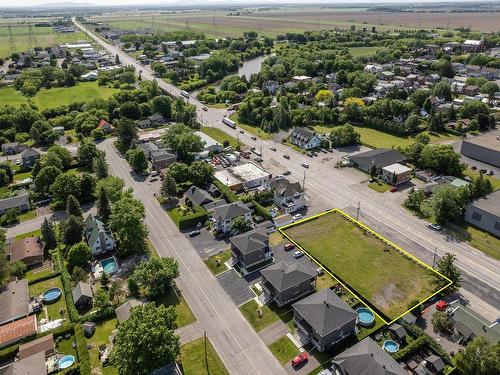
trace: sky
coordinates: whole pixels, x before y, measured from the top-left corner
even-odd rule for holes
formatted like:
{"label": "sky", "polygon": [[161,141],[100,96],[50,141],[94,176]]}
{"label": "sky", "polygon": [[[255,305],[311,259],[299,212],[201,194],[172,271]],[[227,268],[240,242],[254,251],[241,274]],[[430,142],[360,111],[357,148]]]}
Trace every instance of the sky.
{"label": "sky", "polygon": [[[303,0],[203,0],[205,1],[197,0],[22,0],[13,4],[13,0],[0,0],[0,7],[4,6],[15,7],[21,5],[22,7],[31,6],[35,6],[43,4],[53,4],[69,2],[70,3],[89,3],[97,5],[132,5],[136,4],[147,5],[151,4],[166,5],[172,4],[175,5],[189,6],[191,3],[200,5],[215,4],[233,4],[242,3],[246,4],[253,3],[270,5],[274,3],[309,3],[313,1]],[[377,1],[369,0],[312,0],[316,3],[348,4],[359,3],[380,3],[384,2],[397,3],[412,3],[452,1],[457,0],[381,0]]]}

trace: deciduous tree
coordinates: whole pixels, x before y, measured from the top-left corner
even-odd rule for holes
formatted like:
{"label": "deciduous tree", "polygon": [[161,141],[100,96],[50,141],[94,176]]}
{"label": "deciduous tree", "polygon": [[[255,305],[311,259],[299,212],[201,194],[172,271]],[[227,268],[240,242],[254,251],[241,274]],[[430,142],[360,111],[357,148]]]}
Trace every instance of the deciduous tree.
{"label": "deciduous tree", "polygon": [[81,242],[72,246],[69,251],[67,255],[67,260],[70,267],[84,267],[90,261],[92,257],[91,250],[87,244]]}
{"label": "deciduous tree", "polygon": [[139,264],[134,271],[132,276],[139,286],[144,296],[149,299],[156,299],[167,293],[172,284],[173,280],[177,277],[179,272],[177,262],[171,258],[150,258],[150,259]]}
{"label": "deciduous tree", "polygon": [[500,368],[500,343],[491,343],[483,336],[477,336],[466,346],[464,350],[457,353],[455,357],[455,364],[458,371],[461,375],[468,375],[472,374],[477,375],[497,375]]}

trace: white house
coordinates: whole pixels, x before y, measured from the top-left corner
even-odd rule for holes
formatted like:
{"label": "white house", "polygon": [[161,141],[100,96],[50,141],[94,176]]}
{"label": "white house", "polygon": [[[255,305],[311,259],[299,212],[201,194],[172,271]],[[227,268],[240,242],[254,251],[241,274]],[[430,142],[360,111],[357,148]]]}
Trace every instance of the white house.
{"label": "white house", "polygon": [[305,128],[295,128],[290,135],[290,142],[304,149],[310,149],[318,147],[321,145],[321,140],[318,135],[314,132]]}
{"label": "white house", "polygon": [[305,198],[305,194],[299,182],[294,183],[290,183],[286,178],[273,178],[268,184],[268,188],[272,190],[274,195],[273,196],[274,202],[281,212],[286,213],[284,214],[292,213],[301,209],[306,206]]}
{"label": "white house", "polygon": [[212,218],[215,229],[220,232],[225,233],[229,233],[232,229],[233,221],[242,216],[248,223],[252,224],[252,212],[241,200],[236,202],[227,204],[215,208]]}
{"label": "white house", "polygon": [[85,237],[90,248],[93,256],[98,255],[111,251],[115,248],[115,240],[111,232],[102,221],[91,215],[89,215],[85,221]]}

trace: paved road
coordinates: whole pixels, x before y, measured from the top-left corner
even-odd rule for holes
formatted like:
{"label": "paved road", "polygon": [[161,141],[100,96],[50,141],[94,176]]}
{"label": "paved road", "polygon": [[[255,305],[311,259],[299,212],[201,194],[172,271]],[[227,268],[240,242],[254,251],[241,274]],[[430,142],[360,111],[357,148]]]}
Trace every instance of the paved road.
{"label": "paved road", "polygon": [[[206,112],[202,110],[203,105],[195,99],[190,99],[191,103],[196,105],[200,121],[205,125],[217,127],[233,136],[239,136],[242,142],[248,145],[263,149],[264,158],[273,157],[286,169],[293,171],[297,175],[301,175],[303,170],[300,164],[304,162],[310,164],[307,174],[306,190],[310,197],[323,203],[325,208],[337,207],[341,208],[354,207],[361,201],[362,212],[365,216],[378,219],[381,227],[394,234],[389,237],[397,243],[406,242],[413,242],[419,245],[418,248],[408,250],[428,263],[432,263],[432,257],[436,248],[438,256],[448,251],[457,255],[457,262],[466,280],[464,284],[469,296],[475,295],[479,302],[484,302],[492,315],[500,316],[500,293],[498,289],[500,282],[500,262],[489,257],[465,243],[448,241],[441,233],[436,233],[429,230],[426,222],[410,214],[399,205],[389,200],[385,201],[379,193],[365,189],[340,170],[327,166],[318,158],[311,159],[279,143],[261,140],[253,141],[248,134],[241,134],[221,123],[223,116],[227,114],[226,110],[208,108]],[[142,79],[156,80],[161,88],[175,96],[179,96],[180,90],[174,86],[156,78],[149,67],[141,65],[118,48],[107,43],[89,31],[88,36],[93,38],[110,53],[119,55],[122,63],[135,66],[137,70],[142,70]],[[284,153],[292,155],[290,161],[281,157]],[[277,151],[273,153],[269,147],[276,147]],[[341,160],[338,153],[335,157]],[[85,30],[80,24],[76,25]]]}
{"label": "paved road", "polygon": [[145,221],[150,231],[149,238],[160,255],[164,257],[168,256],[177,259],[179,263],[180,273],[177,284],[196,317],[201,329],[205,330],[228,370],[232,374],[285,374],[284,370],[242,315],[228,295],[224,292],[218,282],[209,271],[185,235],[180,233],[177,228],[162,209],[154,197],[152,189],[146,189],[143,181],[133,175],[129,166],[113,146],[112,140],[108,139],[98,145],[99,149],[104,150],[110,167],[110,173],[123,179],[127,187],[133,187],[136,198],[144,203],[146,211],[146,217]]}

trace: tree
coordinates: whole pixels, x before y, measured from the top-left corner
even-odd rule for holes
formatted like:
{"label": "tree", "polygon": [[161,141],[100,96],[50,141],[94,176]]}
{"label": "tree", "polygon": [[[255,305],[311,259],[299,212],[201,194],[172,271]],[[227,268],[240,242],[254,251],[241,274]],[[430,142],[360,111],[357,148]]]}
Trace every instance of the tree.
{"label": "tree", "polygon": [[172,117],[171,99],[167,96],[163,95],[159,96],[157,96],[152,99],[152,107],[154,112],[159,114],[163,116],[164,118],[169,119]]}
{"label": "tree", "polygon": [[118,240],[120,256],[123,257],[131,254],[144,252],[145,246],[145,240],[148,234],[148,230],[143,221],[145,216],[145,211],[142,203],[132,197],[131,193],[125,193],[115,204],[111,215],[109,221],[110,228],[115,232]]}
{"label": "tree", "polygon": [[429,145],[424,146],[420,154],[419,168],[429,168],[435,170],[436,172],[461,177],[463,172],[464,166],[461,162],[460,158],[460,154],[455,151],[451,145]]}
{"label": "tree", "polygon": [[119,65],[121,64],[120,59],[118,54],[116,54],[115,57],[115,65]]}
{"label": "tree", "polygon": [[133,141],[137,139],[137,129],[134,121],[127,118],[121,118],[118,122],[116,129],[117,137],[119,142],[124,148],[128,149],[131,145]]}
{"label": "tree", "polygon": [[231,228],[232,229],[237,231],[241,233],[245,232],[251,229],[251,224],[243,217],[237,217],[233,222]]}
{"label": "tree", "polygon": [[70,216],[72,215],[78,217],[83,218],[83,213],[81,209],[80,205],[78,201],[73,195],[69,195],[67,199],[66,206],[66,211],[69,217]]}
{"label": "tree", "polygon": [[435,331],[446,333],[452,333],[453,331],[453,323],[449,318],[446,312],[440,311],[435,311],[432,316],[431,321],[432,324]]}
{"label": "tree", "polygon": [[491,375],[498,374],[498,370],[500,367],[500,343],[491,343],[483,336],[477,336],[467,345],[463,351],[459,351],[454,358],[456,367],[459,373],[463,375],[468,375],[472,374],[477,375]]}
{"label": "tree", "polygon": [[126,154],[127,161],[128,161],[135,173],[142,173],[146,171],[148,167],[148,162],[143,150],[139,148],[135,148],[133,149],[129,149]]}
{"label": "tree", "polygon": [[420,211],[420,208],[422,203],[425,199],[425,195],[423,189],[418,189],[420,190],[414,190],[409,192],[407,199],[403,202],[404,207],[416,212]]}
{"label": "tree", "polygon": [[72,195],[76,197],[80,197],[80,178],[73,173],[66,172],[57,176],[53,184],[51,185],[50,190],[52,194],[52,201],[55,208],[61,208],[65,207],[66,202],[69,195]]}
{"label": "tree", "polygon": [[175,162],[168,167],[168,174],[173,177],[176,182],[176,183],[180,183],[187,182],[189,179],[189,167],[185,163]]}
{"label": "tree", "polygon": [[173,330],[175,326],[176,313],[173,306],[167,307],[160,305],[156,306],[153,302],[147,304],[135,307],[131,309],[130,317],[118,326],[118,332],[116,336],[111,355],[112,363],[117,367],[119,374],[129,374],[146,375],[163,366],[176,360],[180,352],[180,347],[179,338]]}
{"label": "tree", "polygon": [[189,178],[192,183],[197,186],[202,186],[206,184],[211,181],[214,171],[213,166],[209,164],[204,161],[196,161],[188,166],[188,170]]}
{"label": "tree", "polygon": [[92,174],[84,172],[81,176],[80,185],[80,201],[83,203],[87,203],[95,201],[95,196],[96,180]]}
{"label": "tree", "polygon": [[94,307],[101,311],[106,309],[110,307],[111,306],[111,302],[108,293],[104,290],[106,289],[100,289],[94,294],[93,303]]}
{"label": "tree", "polygon": [[448,185],[442,185],[435,188],[431,197],[423,202],[422,209],[424,213],[431,217],[434,217],[436,222],[440,224],[445,224],[450,221],[454,221],[462,217],[469,199],[467,188],[458,188]]}
{"label": "tree", "polygon": [[86,244],[81,242],[72,246],[69,251],[67,255],[67,260],[70,267],[85,267],[92,258],[91,248]]}
{"label": "tree", "polygon": [[97,212],[99,216],[103,221],[103,222],[107,223],[111,214],[111,209],[109,201],[106,190],[103,185],[101,186],[96,204],[97,208]]}
{"label": "tree", "polygon": [[25,263],[21,261],[19,261],[12,263],[10,266],[10,275],[14,276],[18,278],[22,278],[26,272],[27,271],[27,267]]}
{"label": "tree", "polygon": [[137,120],[142,116],[141,108],[140,108],[139,104],[135,101],[127,101],[121,105],[119,109],[120,111],[120,115],[130,119]]}
{"label": "tree", "polygon": [[53,223],[46,218],[45,218],[43,224],[42,222],[41,231],[41,239],[44,245],[45,250],[46,249],[54,249],[57,245],[57,239]]}
{"label": "tree", "polygon": [[97,179],[100,180],[106,178],[108,175],[108,165],[103,155],[100,154],[94,158],[93,161],[93,170]]}
{"label": "tree", "polygon": [[[445,253],[444,256],[437,261],[437,271],[453,282],[453,284],[447,289],[450,293],[457,290],[461,287],[462,278],[459,270],[454,264],[456,257],[454,254],[449,253]],[[449,282],[440,278],[435,281],[441,286],[445,285]]]}
{"label": "tree", "polygon": [[71,165],[72,161],[72,157],[70,151],[65,148],[61,146],[57,145],[52,145],[47,151],[46,157],[48,155],[53,155],[58,157],[62,164],[63,169],[64,168],[69,168]]}
{"label": "tree", "polygon": [[176,124],[170,126],[164,134],[163,139],[167,147],[174,151],[178,155],[178,159],[184,161],[189,162],[193,160],[195,152],[199,152],[203,151],[204,143],[199,136],[194,133],[192,129],[182,124]]}
{"label": "tree", "polygon": [[79,281],[86,282],[87,280],[87,273],[83,268],[79,267],[74,267],[71,273],[71,278],[72,282],[76,284],[76,283],[81,282]]}
{"label": "tree", "polygon": [[149,299],[156,299],[166,294],[171,286],[173,281],[179,274],[177,262],[171,258],[151,258],[148,260],[140,263],[133,272],[132,278],[136,281],[145,297]]}
{"label": "tree", "polygon": [[331,91],[329,90],[320,90],[316,93],[315,100],[318,102],[322,102],[326,104],[326,105],[330,105],[331,104],[333,99],[333,95]]}
{"label": "tree", "polygon": [[95,144],[90,142],[86,142],[81,144],[78,148],[77,153],[78,160],[81,168],[91,172],[93,165],[93,160],[100,154]]}
{"label": "tree", "polygon": [[78,217],[73,216],[69,216],[68,219],[62,222],[62,240],[66,245],[70,246],[80,242],[81,241],[84,229],[84,223],[82,219]]}
{"label": "tree", "polygon": [[164,178],[161,185],[161,192],[162,196],[167,198],[169,201],[171,197],[177,195],[177,185],[175,180],[168,172],[164,177]]}
{"label": "tree", "polygon": [[136,77],[133,71],[126,71],[122,73],[121,73],[119,77],[120,82],[127,85],[133,85],[136,81]]}
{"label": "tree", "polygon": [[355,144],[359,144],[360,140],[360,134],[356,132],[352,125],[347,124],[347,125],[340,126],[333,128],[330,134],[330,140],[333,147],[339,147],[351,145]]}
{"label": "tree", "polygon": [[122,191],[124,187],[124,182],[121,178],[114,176],[109,176],[97,182],[96,191],[99,193],[103,187],[106,191],[107,196],[110,202],[114,203],[120,199],[122,195]]}
{"label": "tree", "polygon": [[129,277],[128,280],[128,290],[131,296],[136,297],[138,297],[140,294],[140,289],[136,281],[131,277]]}
{"label": "tree", "polygon": [[496,92],[500,91],[499,87],[497,83],[493,81],[488,81],[482,85],[480,89],[481,93],[489,95],[488,96],[489,100],[492,100]]}
{"label": "tree", "polygon": [[431,90],[431,94],[441,98],[443,98],[447,100],[451,100],[452,96],[451,87],[449,83],[445,81],[440,81],[433,86]]}
{"label": "tree", "polygon": [[153,70],[158,77],[162,77],[167,73],[167,69],[165,65],[159,62],[152,65],[153,69]]}
{"label": "tree", "polygon": [[34,191],[41,196],[47,196],[49,193],[51,185],[62,172],[59,168],[52,166],[46,166],[41,169],[37,174],[34,180]]}

